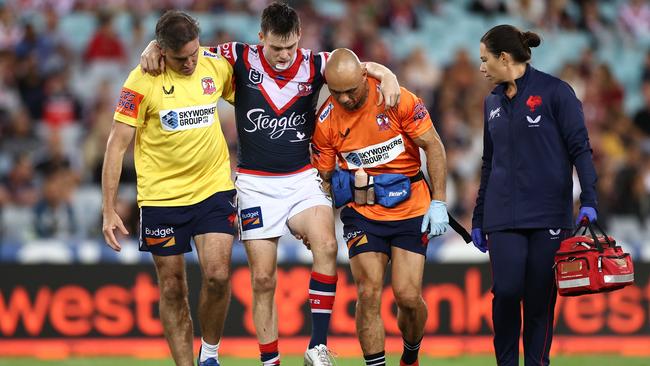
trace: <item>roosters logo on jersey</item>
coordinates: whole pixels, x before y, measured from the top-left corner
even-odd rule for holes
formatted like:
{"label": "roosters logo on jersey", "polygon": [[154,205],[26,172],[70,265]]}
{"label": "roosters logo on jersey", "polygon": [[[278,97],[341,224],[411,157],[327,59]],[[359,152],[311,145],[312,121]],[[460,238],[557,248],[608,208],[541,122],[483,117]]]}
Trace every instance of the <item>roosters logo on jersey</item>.
{"label": "roosters logo on jersey", "polygon": [[379,128],[380,131],[384,131],[389,129],[390,128],[390,124],[389,119],[385,114],[382,113],[376,116],[376,123],[378,124]]}
{"label": "roosters logo on jersey", "polygon": [[206,95],[210,95],[216,92],[215,82],[214,82],[213,78],[209,77],[203,77],[201,81],[201,85],[203,89],[203,94]]}
{"label": "roosters logo on jersey", "polygon": [[309,83],[298,83],[298,91],[297,95],[300,96],[306,96],[311,94],[312,92],[312,85]]}
{"label": "roosters logo on jersey", "polygon": [[348,164],[348,169],[368,168],[377,166],[388,163],[398,157],[401,153],[405,151],[404,141],[402,135],[399,135],[395,137],[383,142],[365,148],[343,153],[341,154]]}

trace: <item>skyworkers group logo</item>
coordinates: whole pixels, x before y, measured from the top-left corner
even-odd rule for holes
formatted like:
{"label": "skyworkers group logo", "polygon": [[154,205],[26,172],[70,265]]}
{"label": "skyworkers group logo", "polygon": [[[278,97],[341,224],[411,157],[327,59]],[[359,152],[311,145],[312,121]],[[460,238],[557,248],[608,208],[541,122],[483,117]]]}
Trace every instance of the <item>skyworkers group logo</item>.
{"label": "skyworkers group logo", "polygon": [[161,117],[161,121],[163,125],[172,130],[176,129],[178,126],[178,115],[179,114],[174,111],[169,111],[169,112]]}
{"label": "skyworkers group logo", "polygon": [[341,153],[342,156],[348,164],[348,169],[357,169],[361,167],[366,168],[375,167],[389,162],[398,157],[401,153],[405,151],[404,141],[402,135],[397,135],[389,140],[357,150]]}
{"label": "skyworkers group logo", "polygon": [[159,112],[162,129],[166,131],[178,131],[206,127],[211,125],[214,123],[216,107],[216,103],[212,104],[193,107],[181,108],[170,110],[162,110]]}

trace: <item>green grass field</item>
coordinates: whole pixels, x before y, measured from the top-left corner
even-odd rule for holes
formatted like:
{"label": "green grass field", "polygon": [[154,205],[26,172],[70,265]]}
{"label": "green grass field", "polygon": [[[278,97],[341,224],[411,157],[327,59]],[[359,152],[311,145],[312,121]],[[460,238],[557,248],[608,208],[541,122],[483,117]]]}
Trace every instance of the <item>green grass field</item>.
{"label": "green grass field", "polygon": [[[26,358],[6,358],[0,360],[0,366],[131,366],[172,366],[173,362],[169,360],[142,360],[130,358],[79,358],[66,360],[48,361]],[[650,366],[650,358],[639,358],[608,355],[602,356],[559,356],[552,358],[552,364],[560,366],[597,366],[601,365],[612,366]],[[420,359],[420,365],[451,366],[477,366],[494,365],[494,358],[489,356],[477,357],[433,358]],[[222,366],[259,366],[260,362],[255,359],[229,358],[225,357],[221,359]],[[342,358],[336,358],[337,366],[358,366],[363,364],[362,359]],[[284,357],[281,365],[292,366],[303,366],[302,358],[296,357]],[[398,357],[389,357],[388,365],[398,365]]]}

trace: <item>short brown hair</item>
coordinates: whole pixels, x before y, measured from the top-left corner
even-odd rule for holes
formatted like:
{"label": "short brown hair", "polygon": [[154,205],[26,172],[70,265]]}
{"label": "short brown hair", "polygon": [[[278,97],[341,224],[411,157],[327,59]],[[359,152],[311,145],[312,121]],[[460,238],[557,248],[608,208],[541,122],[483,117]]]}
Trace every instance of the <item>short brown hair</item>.
{"label": "short brown hair", "polygon": [[157,42],[161,48],[169,49],[174,51],[178,51],[186,44],[199,36],[200,29],[197,20],[182,11],[171,10],[164,13],[158,21],[156,25],[155,33]]}
{"label": "short brown hair", "polygon": [[261,21],[261,29],[263,34],[268,34],[269,32],[281,37],[285,38],[291,35],[300,33],[300,20],[296,11],[285,3],[274,2],[263,10]]}

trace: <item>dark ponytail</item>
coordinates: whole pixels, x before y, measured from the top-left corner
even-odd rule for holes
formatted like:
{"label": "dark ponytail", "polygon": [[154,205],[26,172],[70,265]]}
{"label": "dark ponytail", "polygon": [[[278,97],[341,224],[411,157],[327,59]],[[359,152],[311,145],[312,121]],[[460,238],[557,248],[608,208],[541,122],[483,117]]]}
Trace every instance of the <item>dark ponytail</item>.
{"label": "dark ponytail", "polygon": [[539,46],[541,42],[541,38],[538,34],[529,31],[523,32],[511,25],[499,25],[494,27],[484,34],[480,41],[484,44],[488,51],[498,58],[502,52],[510,54],[515,61],[522,63],[531,60],[531,52],[530,48]]}

